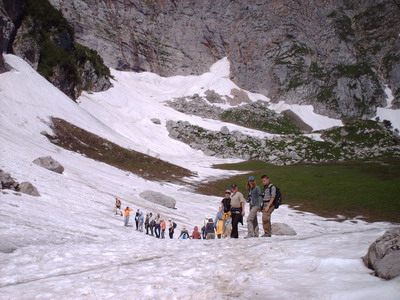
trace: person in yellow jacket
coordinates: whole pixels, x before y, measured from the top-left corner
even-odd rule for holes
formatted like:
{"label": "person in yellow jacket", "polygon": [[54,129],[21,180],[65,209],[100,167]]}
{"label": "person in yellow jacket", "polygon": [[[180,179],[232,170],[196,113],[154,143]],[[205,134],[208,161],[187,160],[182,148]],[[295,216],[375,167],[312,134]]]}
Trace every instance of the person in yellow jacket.
{"label": "person in yellow jacket", "polygon": [[132,210],[128,207],[127,206],[124,210],[124,226],[128,226],[130,215],[130,211]]}
{"label": "person in yellow jacket", "polygon": [[218,211],[214,221],[214,227],[216,230],[217,237],[220,239],[221,238],[224,231],[224,206],[222,205],[220,205],[219,211]]}

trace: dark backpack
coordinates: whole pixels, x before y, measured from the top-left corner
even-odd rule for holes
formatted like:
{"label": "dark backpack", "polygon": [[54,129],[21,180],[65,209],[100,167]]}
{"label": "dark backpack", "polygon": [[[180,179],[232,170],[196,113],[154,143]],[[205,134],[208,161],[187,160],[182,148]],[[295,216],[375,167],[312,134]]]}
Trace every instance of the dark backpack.
{"label": "dark backpack", "polygon": [[273,203],[275,208],[275,209],[279,208],[279,207],[282,203],[282,195],[280,189],[276,186],[272,184],[269,186],[270,194],[271,194],[272,185],[273,186],[275,186],[276,190],[276,195]]}
{"label": "dark backpack", "polygon": [[230,211],[231,207],[231,199],[229,198],[225,198],[221,201],[224,207],[224,211],[225,213]]}
{"label": "dark backpack", "polygon": [[177,225],[174,221],[173,223],[173,227],[174,229],[178,226]]}

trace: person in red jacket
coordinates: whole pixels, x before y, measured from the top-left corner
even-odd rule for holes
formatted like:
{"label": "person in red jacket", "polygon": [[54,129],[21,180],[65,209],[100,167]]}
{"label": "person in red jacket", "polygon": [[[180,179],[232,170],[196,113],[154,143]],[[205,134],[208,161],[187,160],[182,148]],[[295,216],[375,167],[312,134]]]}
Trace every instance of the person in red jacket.
{"label": "person in red jacket", "polygon": [[195,226],[192,234],[190,237],[190,238],[195,239],[201,239],[201,235],[200,231],[199,231],[197,226]]}

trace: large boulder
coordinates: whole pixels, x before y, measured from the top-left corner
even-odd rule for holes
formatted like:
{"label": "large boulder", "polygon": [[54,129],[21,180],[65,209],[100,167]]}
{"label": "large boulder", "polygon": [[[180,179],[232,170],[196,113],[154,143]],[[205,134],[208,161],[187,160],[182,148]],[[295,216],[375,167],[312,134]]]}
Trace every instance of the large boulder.
{"label": "large boulder", "polygon": [[271,226],[271,230],[273,235],[289,235],[294,236],[292,235],[297,235],[296,231],[291,227],[288,225],[284,223],[273,223]]}
{"label": "large boulder", "polygon": [[175,199],[169,196],[167,196],[159,192],[156,192],[148,190],[141,193],[140,196],[141,197],[146,200],[155,203],[166,207],[175,209],[176,201]]}
{"label": "large boulder", "polygon": [[398,227],[387,231],[373,243],[369,246],[368,252],[363,258],[365,265],[369,268],[375,271],[375,275],[381,278],[386,279],[391,279],[400,275],[400,227]]}
{"label": "large boulder", "polygon": [[64,170],[64,168],[61,164],[54,160],[51,156],[46,156],[48,157],[41,157],[34,160],[33,163],[34,163],[40,166],[49,170],[57,173],[62,174]]}
{"label": "large boulder", "polygon": [[38,191],[31,183],[27,182],[23,182],[18,185],[18,190],[19,192],[27,194],[33,196],[39,197],[40,195],[40,193]]}

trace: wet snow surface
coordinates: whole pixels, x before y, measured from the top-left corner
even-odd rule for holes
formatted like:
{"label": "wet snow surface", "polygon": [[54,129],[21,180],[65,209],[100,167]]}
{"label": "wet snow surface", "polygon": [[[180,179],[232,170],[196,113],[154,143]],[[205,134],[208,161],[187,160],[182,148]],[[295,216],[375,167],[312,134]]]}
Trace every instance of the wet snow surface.
{"label": "wet snow surface", "polygon": [[[1,150],[0,168],[10,173],[18,182],[29,181],[37,187],[42,197],[34,197],[5,190],[0,196],[0,299],[378,299],[400,299],[400,279],[385,281],[373,276],[361,261],[371,243],[393,225],[386,223],[367,223],[360,220],[348,220],[341,223],[291,209],[284,205],[273,213],[273,221],[286,223],[296,230],[297,236],[274,236],[270,238],[243,239],[247,226],[240,226],[240,239],[212,240],[176,240],[181,228],[186,225],[190,230],[196,225],[200,226],[205,216],[214,217],[225,187],[221,187],[221,197],[202,196],[192,192],[192,187],[146,181],[135,175],[89,159],[51,144],[40,132],[44,130],[50,132],[48,124],[49,116],[59,117],[121,145],[156,156],[198,172],[199,176],[189,181],[195,182],[233,174],[231,172],[209,168],[212,164],[227,161],[206,156],[179,142],[169,139],[164,125],[167,119],[183,119],[208,128],[219,130],[224,123],[181,114],[163,105],[166,99],[212,88],[218,92],[227,94],[232,84],[226,77],[226,60],[214,65],[210,72],[199,77],[160,78],[153,74],[134,74],[114,71],[115,87],[107,92],[83,95],[78,106],[47,82],[19,58],[6,54],[5,59],[14,70],[0,75]],[[133,227],[124,227],[122,217],[113,215],[114,196],[122,199],[122,205],[147,212],[160,213],[163,218],[171,217],[178,225],[174,239],[159,240],[136,231]],[[158,206],[141,198],[140,193],[146,190],[161,192],[177,199],[176,210]],[[50,155],[66,168],[63,174],[53,173],[32,163],[37,157]],[[163,125],[156,125],[149,120],[154,117],[160,118]],[[249,134],[260,135],[264,133],[247,130]],[[257,100],[258,95],[251,95],[251,99]]]}

